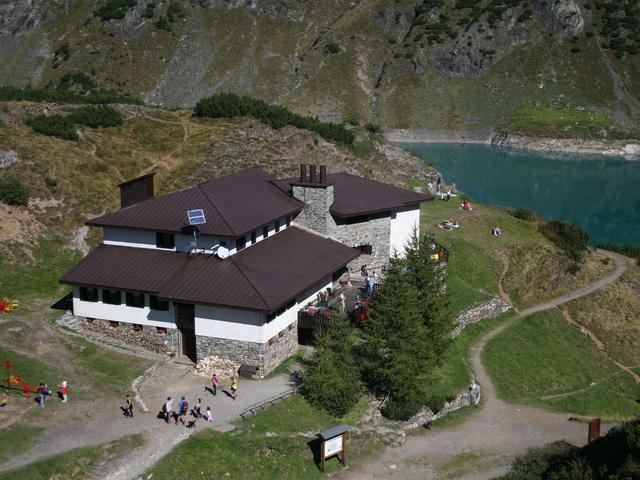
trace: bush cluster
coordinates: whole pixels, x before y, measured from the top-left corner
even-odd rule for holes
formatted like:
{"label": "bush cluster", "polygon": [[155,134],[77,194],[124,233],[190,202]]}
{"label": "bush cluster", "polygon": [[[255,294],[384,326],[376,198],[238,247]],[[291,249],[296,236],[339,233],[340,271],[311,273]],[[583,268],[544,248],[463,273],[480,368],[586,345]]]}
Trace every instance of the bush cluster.
{"label": "bush cluster", "polygon": [[579,448],[564,442],[557,442],[542,448],[533,449],[523,456],[516,459],[510,472],[501,479],[506,480],[550,479],[559,480],[581,479],[590,480],[617,480],[638,478],[640,470],[640,419],[635,419],[613,428],[604,436],[583,447]]}
{"label": "bush cluster", "polygon": [[587,249],[589,237],[586,231],[575,225],[562,221],[552,221],[539,226],[539,230],[549,239],[566,252],[574,261],[578,262],[582,260],[582,253]]}
{"label": "bush cluster", "polygon": [[78,141],[79,137],[75,128],[76,125],[83,125],[92,128],[109,127],[120,126],[123,122],[123,117],[118,111],[108,106],[86,106],[76,110],[67,116],[57,115],[50,116],[40,115],[26,120],[26,124],[32,128],[35,132],[50,136],[54,136],[62,139]]}
{"label": "bush cluster", "polygon": [[29,199],[30,191],[28,186],[22,182],[20,178],[16,176],[5,176],[0,178],[0,201],[10,205],[27,205]]}
{"label": "bush cluster", "polygon": [[341,124],[322,122],[315,118],[302,116],[294,113],[284,107],[272,105],[260,100],[231,93],[220,93],[199,101],[194,110],[194,114],[199,117],[220,118],[232,118],[246,116],[252,116],[276,129],[282,128],[287,125],[291,125],[301,129],[305,129],[316,132],[325,139],[345,144],[352,144],[354,140],[354,133],[347,129]]}
{"label": "bush cluster", "polygon": [[530,222],[537,221],[538,219],[537,215],[531,210],[527,208],[517,208],[510,211],[512,216],[521,220],[530,221]]}
{"label": "bush cluster", "polygon": [[71,88],[76,86],[80,88],[82,91],[87,92],[96,88],[96,84],[95,83],[90,76],[82,72],[76,72],[74,73],[68,73],[62,76],[57,82],[56,88],[60,90],[70,90]]}
{"label": "bush cluster", "polygon": [[136,0],[107,0],[107,2],[101,7],[94,11],[94,16],[99,17],[101,21],[117,20],[124,18],[127,12],[136,6]]}
{"label": "bush cluster", "polygon": [[140,104],[141,101],[128,95],[112,91],[96,89],[84,94],[64,89],[55,89],[24,87],[0,86],[0,101],[21,101],[44,102],[83,104],[102,104],[115,103]]}

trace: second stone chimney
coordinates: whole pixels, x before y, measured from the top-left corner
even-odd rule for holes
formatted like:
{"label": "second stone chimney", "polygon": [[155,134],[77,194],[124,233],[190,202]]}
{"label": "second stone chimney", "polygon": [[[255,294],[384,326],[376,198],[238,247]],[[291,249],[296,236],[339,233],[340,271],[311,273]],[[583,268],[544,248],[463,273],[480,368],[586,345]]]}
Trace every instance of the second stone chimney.
{"label": "second stone chimney", "polygon": [[335,230],[336,224],[330,212],[334,199],[334,185],[327,181],[327,173],[326,166],[323,165],[319,167],[319,175],[317,174],[318,170],[317,165],[312,165],[300,164],[300,177],[298,182],[292,183],[293,196],[305,204],[304,208],[298,215],[295,222],[320,233],[324,235],[332,235]]}

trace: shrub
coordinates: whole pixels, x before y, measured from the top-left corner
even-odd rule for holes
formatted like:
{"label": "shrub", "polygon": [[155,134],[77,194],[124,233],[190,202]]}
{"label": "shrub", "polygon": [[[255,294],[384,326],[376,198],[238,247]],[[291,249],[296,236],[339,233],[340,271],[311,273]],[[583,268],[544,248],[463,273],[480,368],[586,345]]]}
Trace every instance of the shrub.
{"label": "shrub", "polygon": [[149,2],[151,3],[147,3],[147,4],[144,11],[143,10],[142,17],[148,19],[149,19],[153,18],[155,11],[156,4],[153,2]]}
{"label": "shrub", "polygon": [[75,128],[74,121],[68,116],[62,116],[58,115],[50,116],[40,115],[26,120],[26,124],[32,128],[35,132],[68,140],[78,140],[79,138]]}
{"label": "shrub", "polygon": [[100,90],[93,90],[86,94],[79,93],[69,90],[61,89],[51,90],[44,88],[39,89],[27,87],[0,86],[0,101],[23,101],[65,103],[97,104],[116,103],[139,104],[142,102],[131,96],[112,91]]}
{"label": "shrub", "polygon": [[340,52],[341,50],[341,48],[337,43],[333,42],[326,45],[326,51],[332,54],[336,54]]}
{"label": "shrub", "polygon": [[174,22],[177,18],[181,18],[185,16],[179,4],[175,2],[171,2],[167,10],[167,18],[169,22]]}
{"label": "shrub", "polygon": [[20,178],[16,176],[6,176],[1,178],[0,179],[0,201],[10,205],[27,205],[28,203],[30,192],[28,186],[24,184]]}
{"label": "shrub", "polygon": [[154,25],[157,29],[167,31],[171,31],[171,27],[169,21],[166,16],[161,16],[154,24]]}
{"label": "shrub", "polygon": [[539,230],[549,239],[562,249],[567,252],[572,259],[577,262],[581,261],[583,252],[587,249],[588,241],[588,234],[581,228],[572,224],[562,221],[552,221],[539,226]]}
{"label": "shrub", "polygon": [[511,215],[516,218],[523,220],[532,222],[538,220],[537,214],[531,210],[527,208],[517,208],[510,211]]}
{"label": "shrub", "polygon": [[419,392],[414,390],[409,390],[403,393],[405,394],[394,395],[390,395],[382,410],[383,415],[387,418],[397,421],[405,421],[410,419],[419,411],[422,406]]}
{"label": "shrub", "polygon": [[353,354],[355,343],[354,333],[345,318],[334,318],[324,332],[316,338],[316,350],[309,361],[301,378],[301,392],[310,404],[331,414],[336,417],[342,417],[357,403],[363,392],[360,373]]}
{"label": "shrub", "polygon": [[199,117],[220,118],[231,118],[245,116],[252,116],[276,129],[289,125],[316,132],[325,139],[345,144],[352,144],[354,139],[354,133],[348,130],[341,124],[328,123],[322,122],[315,118],[301,116],[290,111],[284,107],[272,105],[260,100],[231,93],[220,93],[199,101],[194,110],[194,114]]}
{"label": "shrub", "polygon": [[68,73],[64,75],[58,80],[56,88],[62,90],[68,90],[72,87],[77,85],[85,92],[89,91],[95,88],[96,86],[92,79],[87,74],[80,72],[74,73]]}
{"label": "shrub", "polygon": [[444,407],[446,402],[450,402],[455,398],[450,396],[431,396],[426,399],[425,404],[435,414],[441,411]]}
{"label": "shrub", "polygon": [[383,130],[382,129],[379,124],[367,123],[365,126],[366,129],[375,134],[379,133]]}
{"label": "shrub", "polygon": [[120,126],[123,122],[123,116],[116,110],[108,106],[87,106],[79,109],[69,115],[73,122],[92,128],[109,127]]}
{"label": "shrub", "polygon": [[100,17],[101,21],[117,20],[124,18],[127,12],[131,9],[136,6],[136,0],[107,0],[106,4],[95,11],[94,12],[94,16]]}
{"label": "shrub", "polygon": [[46,176],[45,177],[45,184],[48,188],[52,189],[56,187],[57,187],[57,180],[54,178],[48,175]]}

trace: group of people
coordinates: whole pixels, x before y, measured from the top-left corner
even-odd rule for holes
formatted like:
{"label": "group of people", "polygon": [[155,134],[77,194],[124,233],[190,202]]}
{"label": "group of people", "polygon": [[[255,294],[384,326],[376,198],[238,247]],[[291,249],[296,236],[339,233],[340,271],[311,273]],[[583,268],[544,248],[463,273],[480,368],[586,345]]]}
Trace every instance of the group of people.
{"label": "group of people", "polygon": [[448,220],[444,220],[436,226],[439,226],[437,227],[445,230],[449,230],[458,229],[460,226],[457,220],[455,220],[452,222]]}
{"label": "group of people", "polygon": [[[47,396],[52,396],[52,393],[46,383],[40,383],[36,391],[37,395],[36,399],[40,407],[43,408],[45,407],[45,400]],[[62,403],[67,403],[68,397],[68,392],[69,388],[66,380],[63,380],[58,386],[58,395]]]}
{"label": "group of people", "polygon": [[[173,399],[169,396],[163,406],[162,411],[166,422],[170,424],[172,420],[176,424],[181,423],[186,426],[192,426],[196,420],[203,417],[208,423],[213,423],[213,415],[210,407],[206,406],[206,411],[202,413],[202,401],[199,397],[191,412],[189,409],[189,404],[184,395],[178,400],[177,410],[174,410],[173,405]],[[195,419],[187,425],[184,420],[190,413]]]}
{"label": "group of people", "polygon": [[373,293],[375,289],[375,285],[378,283],[379,277],[375,270],[374,270],[370,276],[369,275],[365,276],[365,288],[367,296],[372,296]]}

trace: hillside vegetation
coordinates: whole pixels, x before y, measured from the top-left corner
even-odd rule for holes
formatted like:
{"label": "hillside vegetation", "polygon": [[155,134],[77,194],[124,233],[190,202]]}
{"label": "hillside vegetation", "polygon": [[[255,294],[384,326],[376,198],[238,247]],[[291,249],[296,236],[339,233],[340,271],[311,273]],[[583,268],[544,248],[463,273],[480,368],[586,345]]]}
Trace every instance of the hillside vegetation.
{"label": "hillside vegetation", "polygon": [[[639,137],[635,125],[640,117],[640,31],[637,2],[629,0],[395,0],[313,0],[295,3],[276,0],[199,2],[183,0],[152,2],[145,0],[89,0],[67,4],[48,2],[42,10],[25,0],[0,6],[0,59],[0,85],[31,85],[56,89],[61,83],[82,90],[89,82],[106,91],[115,91],[170,107],[194,106],[199,99],[224,91],[250,95],[270,103],[287,106],[299,115],[316,116],[323,120],[378,124],[392,128],[483,130],[495,128],[518,133],[605,138]],[[559,128],[543,128],[537,120],[541,112],[544,121],[548,115]],[[555,108],[565,112],[559,120]]]}

